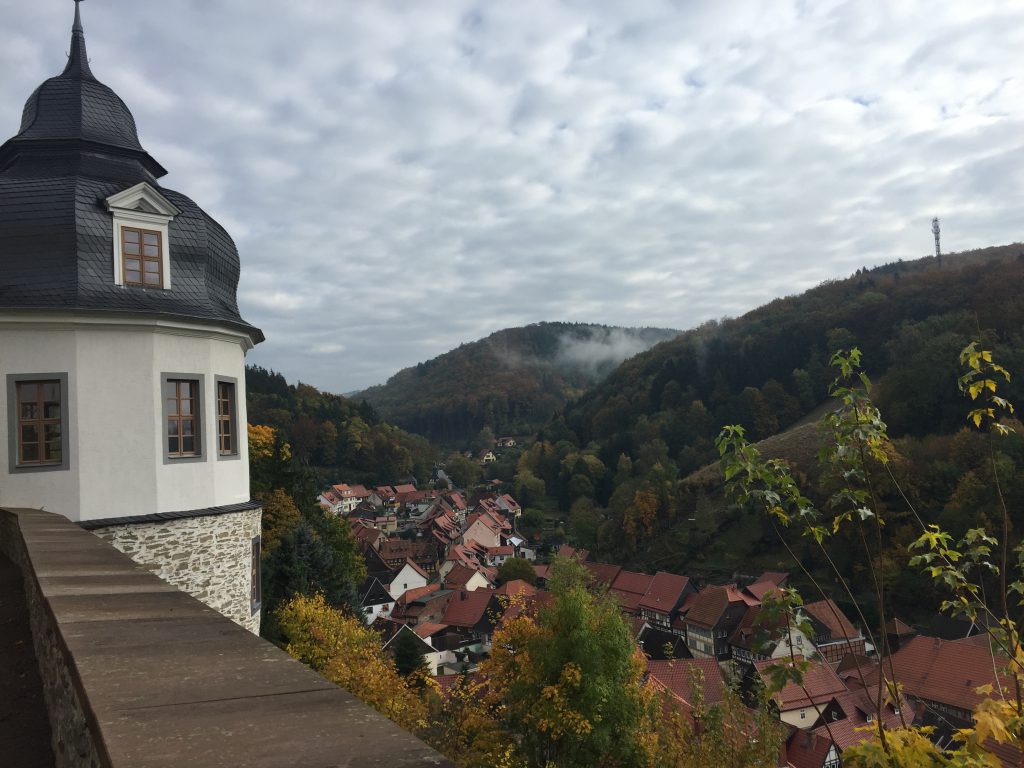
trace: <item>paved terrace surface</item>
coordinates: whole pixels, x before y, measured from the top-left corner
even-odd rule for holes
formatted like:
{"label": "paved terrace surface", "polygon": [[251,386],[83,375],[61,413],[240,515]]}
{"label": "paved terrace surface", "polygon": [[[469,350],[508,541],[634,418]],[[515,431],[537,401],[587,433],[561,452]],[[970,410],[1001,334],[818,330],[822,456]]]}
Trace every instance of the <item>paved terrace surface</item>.
{"label": "paved terrace surface", "polygon": [[[178,768],[182,766],[245,766],[364,767],[452,766],[448,761],[413,736],[281,651],[143,569],[104,541],[60,516],[34,510],[0,510],[0,535],[20,532],[31,571],[24,578],[35,579],[102,762],[115,768]],[[7,550],[11,542],[0,541],[0,548]]]}

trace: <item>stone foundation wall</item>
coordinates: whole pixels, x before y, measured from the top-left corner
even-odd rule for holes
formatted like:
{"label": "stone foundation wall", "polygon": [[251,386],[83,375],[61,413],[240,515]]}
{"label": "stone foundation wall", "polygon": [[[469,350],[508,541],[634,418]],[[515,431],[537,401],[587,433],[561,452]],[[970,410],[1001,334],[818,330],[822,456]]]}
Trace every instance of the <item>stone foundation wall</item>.
{"label": "stone foundation wall", "polygon": [[136,523],[95,528],[92,532],[108,541],[116,548],[167,582],[191,595],[257,635],[260,625],[260,611],[251,612],[252,565],[252,540],[261,534],[261,509],[244,511],[147,523]]}

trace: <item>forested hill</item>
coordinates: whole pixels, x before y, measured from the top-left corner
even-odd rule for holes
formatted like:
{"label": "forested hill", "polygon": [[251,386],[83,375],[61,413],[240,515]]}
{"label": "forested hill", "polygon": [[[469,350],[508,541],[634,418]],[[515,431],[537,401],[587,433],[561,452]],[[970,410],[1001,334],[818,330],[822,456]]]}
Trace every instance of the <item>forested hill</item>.
{"label": "forested hill", "polygon": [[823,401],[833,374],[828,368],[830,352],[855,345],[862,350],[867,369],[876,379],[876,397],[894,434],[945,431],[961,424],[963,409],[955,384],[957,352],[984,331],[988,344],[999,345],[1012,368],[1021,371],[1015,355],[1024,354],[1021,334],[1024,321],[1024,245],[1016,244],[963,253],[890,264],[823,284],[800,295],[778,299],[739,318],[704,324],[625,362],[604,381],[566,409],[563,420],[579,446],[598,440],[604,457],[614,460],[622,452],[633,455],[653,439],[660,439],[681,472],[689,472],[712,458],[711,441],[722,423],[745,423],[754,439],[765,438],[796,421]]}
{"label": "forested hill", "polygon": [[280,429],[296,458],[307,465],[320,468],[326,480],[337,482],[341,479],[372,484],[397,482],[411,474],[421,480],[429,478],[437,453],[423,437],[409,434],[382,420],[369,404],[357,402],[342,396],[320,391],[306,384],[289,385],[282,374],[259,367],[246,366],[247,419],[250,424],[271,426]]}
{"label": "forested hill", "polygon": [[487,427],[499,435],[532,433],[571,399],[593,386],[625,359],[677,335],[678,331],[655,328],[625,328],[586,324],[541,323],[499,331],[479,341],[468,343],[436,358],[398,372],[383,385],[376,386],[355,395],[355,399],[365,399],[387,419],[408,430],[429,437],[432,441],[461,446]]}
{"label": "forested hill", "polygon": [[[984,451],[978,449],[964,419],[970,406],[957,391],[958,353],[975,338],[1016,376],[998,392],[1020,405],[1024,400],[1024,246],[1014,245],[890,264],[827,283],[798,296],[779,299],[738,318],[697,328],[632,358],[552,420],[518,462],[515,495],[525,507],[558,503],[569,539],[606,559],[646,567],[696,567],[693,558],[710,557],[709,542],[722,541],[729,554],[706,568],[726,578],[737,564],[777,556],[778,543],[764,539],[763,524],[756,520],[728,521],[733,511],[710,498],[711,490],[682,479],[698,468],[718,460],[713,440],[724,424],[743,424],[754,440],[768,437],[803,419],[827,399],[827,386],[836,373],[827,366],[830,352],[857,345],[874,386],[872,393],[894,438],[915,500],[954,530],[963,531],[968,522],[995,513],[980,493],[985,487]],[[1016,479],[1010,494],[1024,505],[1024,441],[1014,438],[1001,458]],[[787,439],[813,457],[817,445],[802,443],[813,427]],[[1024,517],[1012,524],[1024,530]]]}

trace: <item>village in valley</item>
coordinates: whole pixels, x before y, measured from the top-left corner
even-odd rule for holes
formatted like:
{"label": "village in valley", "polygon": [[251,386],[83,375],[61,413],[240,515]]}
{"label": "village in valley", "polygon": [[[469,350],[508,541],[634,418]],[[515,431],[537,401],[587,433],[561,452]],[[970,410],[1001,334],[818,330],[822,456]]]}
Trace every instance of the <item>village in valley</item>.
{"label": "village in valley", "polygon": [[[972,723],[972,712],[983,697],[977,687],[991,683],[998,687],[986,633],[972,623],[947,619],[930,625],[926,635],[895,617],[886,624],[889,656],[882,659],[866,632],[830,598],[809,602],[780,617],[778,601],[790,584],[790,573],[769,571],[754,575],[736,574],[733,583],[715,584],[672,572],[642,573],[592,559],[590,552],[567,544],[549,545],[519,533],[520,504],[493,479],[472,490],[449,488],[443,469],[437,469],[426,489],[410,483],[372,487],[341,483],[326,488],[317,499],[325,513],[347,519],[366,563],[367,575],[357,594],[366,623],[380,634],[382,649],[393,656],[398,645],[414,648],[443,695],[473,679],[478,664],[489,654],[493,635],[505,619],[552,603],[545,586],[554,561],[575,560],[589,573],[591,587],[615,599],[646,663],[646,681],[691,720],[697,708],[721,703],[730,686],[753,706],[759,691],[773,689],[773,677],[781,668],[798,663],[803,670],[802,682],[789,681],[771,695],[769,706],[788,730],[778,764],[801,768],[838,768],[843,751],[875,737],[880,716],[886,729],[914,724],[933,726],[936,740],[950,742],[955,731]],[[899,683],[897,696],[886,686],[879,692],[879,664]],[[472,454],[482,464],[494,461],[493,451]],[[1013,748],[991,743],[994,753]]]}

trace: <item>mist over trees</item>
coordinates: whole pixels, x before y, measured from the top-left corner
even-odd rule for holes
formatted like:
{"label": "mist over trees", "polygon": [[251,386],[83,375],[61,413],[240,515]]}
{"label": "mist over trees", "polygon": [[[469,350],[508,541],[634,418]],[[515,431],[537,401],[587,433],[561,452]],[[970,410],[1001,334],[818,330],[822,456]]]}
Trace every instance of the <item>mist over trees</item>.
{"label": "mist over trees", "polygon": [[677,335],[678,331],[653,328],[624,328],[574,323],[541,323],[503,330],[395,374],[386,384],[370,388],[358,394],[393,423],[446,445],[463,448],[485,427],[500,435],[533,433],[564,404],[602,379],[623,360]]}

